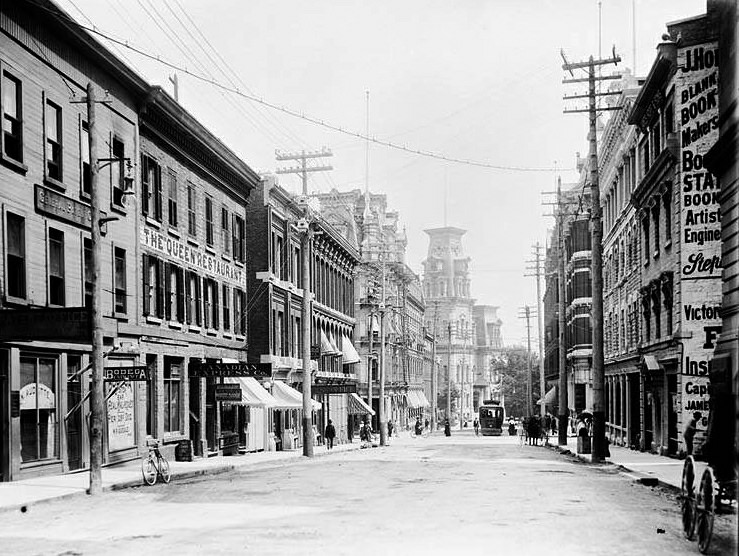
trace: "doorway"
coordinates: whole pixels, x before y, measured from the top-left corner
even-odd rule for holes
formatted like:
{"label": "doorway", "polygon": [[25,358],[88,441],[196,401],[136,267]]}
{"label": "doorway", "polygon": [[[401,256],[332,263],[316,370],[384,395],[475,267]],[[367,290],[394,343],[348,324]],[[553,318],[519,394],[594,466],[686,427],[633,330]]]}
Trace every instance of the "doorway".
{"label": "doorway", "polygon": [[10,438],[9,431],[9,426],[10,416],[8,410],[8,388],[7,390],[9,373],[8,364],[8,352],[5,350],[0,350],[0,482],[9,481],[8,460]]}
{"label": "doorway", "polygon": [[200,387],[201,379],[193,377],[189,381],[189,424],[190,438],[193,448],[195,456],[202,456],[203,452],[201,442],[200,399],[201,385]]}
{"label": "doorway", "polygon": [[82,440],[83,427],[82,416],[83,412],[82,403],[83,396],[82,391],[82,377],[80,373],[81,365],[81,357],[77,356],[69,355],[67,359],[67,408],[68,416],[66,420],[67,455],[69,470],[73,471],[83,467],[82,453],[83,449],[82,445],[83,439]]}

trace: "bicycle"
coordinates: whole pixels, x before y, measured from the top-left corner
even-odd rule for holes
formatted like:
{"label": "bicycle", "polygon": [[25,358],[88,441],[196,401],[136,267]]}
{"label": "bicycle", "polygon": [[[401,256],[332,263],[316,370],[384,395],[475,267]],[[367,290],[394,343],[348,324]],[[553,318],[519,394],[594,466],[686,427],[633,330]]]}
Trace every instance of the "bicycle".
{"label": "bicycle", "polygon": [[157,477],[160,476],[165,484],[170,482],[171,478],[169,463],[159,450],[159,442],[155,440],[153,441],[147,441],[148,453],[146,457],[142,459],[141,467],[144,480],[148,485],[153,485],[157,482]]}

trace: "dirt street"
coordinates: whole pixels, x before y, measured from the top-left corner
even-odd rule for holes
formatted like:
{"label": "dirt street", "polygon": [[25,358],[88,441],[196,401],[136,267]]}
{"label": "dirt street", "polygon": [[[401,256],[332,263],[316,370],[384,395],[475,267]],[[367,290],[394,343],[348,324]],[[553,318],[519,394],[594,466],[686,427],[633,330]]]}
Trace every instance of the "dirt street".
{"label": "dirt street", "polygon": [[[29,512],[0,514],[0,551],[4,554],[54,555],[145,554],[480,554],[608,554],[653,555],[698,554],[696,544],[684,540],[681,530],[678,502],[673,494],[639,485],[613,469],[595,468],[541,447],[520,446],[514,437],[477,437],[465,431],[450,437],[396,438],[390,447],[359,450],[267,468],[107,493],[98,499],[78,498],[32,507]],[[736,523],[724,516],[717,519],[712,554],[736,554]]]}

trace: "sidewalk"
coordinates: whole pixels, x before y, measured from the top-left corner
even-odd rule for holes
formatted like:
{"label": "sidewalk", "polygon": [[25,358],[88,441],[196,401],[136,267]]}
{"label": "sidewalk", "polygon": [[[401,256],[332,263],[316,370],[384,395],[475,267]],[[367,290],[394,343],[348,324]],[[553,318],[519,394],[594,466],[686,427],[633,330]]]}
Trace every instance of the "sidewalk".
{"label": "sidewalk", "polygon": [[[606,464],[610,463],[619,467],[636,481],[649,486],[657,484],[668,488],[680,490],[684,460],[633,450],[623,447],[610,445],[609,449],[612,456],[606,459]],[[550,439],[550,444],[555,449],[565,453],[569,452],[584,461],[591,463],[591,454],[576,454],[577,437],[569,437],[567,446],[558,446],[556,437]],[[706,466],[705,462],[696,461],[696,480],[699,481]]]}
{"label": "sidewalk", "polygon": [[[89,484],[89,470],[79,472],[0,483],[0,512],[18,510],[24,511],[29,505],[86,494]],[[287,464],[302,459],[302,450],[290,450],[290,451],[250,453],[237,456],[222,456],[195,459],[191,462],[169,461],[173,480],[189,478],[204,475],[212,475],[243,468],[261,468]],[[103,490],[115,490],[144,484],[141,469],[141,458],[102,469]],[[359,441],[349,444],[338,444],[329,452],[325,446],[314,446],[314,457],[321,457],[329,454],[361,449]]]}

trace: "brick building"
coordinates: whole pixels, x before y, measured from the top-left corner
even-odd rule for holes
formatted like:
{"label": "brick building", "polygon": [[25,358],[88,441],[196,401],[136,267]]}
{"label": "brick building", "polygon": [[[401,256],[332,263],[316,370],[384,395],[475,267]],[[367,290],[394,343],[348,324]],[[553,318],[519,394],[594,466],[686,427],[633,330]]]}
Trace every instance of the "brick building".
{"label": "brick building", "polygon": [[[305,212],[305,199],[298,199],[278,185],[274,176],[267,175],[247,209],[247,233],[250,243],[248,267],[248,288],[251,304],[248,312],[250,361],[269,367],[271,387],[301,389],[304,373],[302,355],[302,304],[305,293],[302,288],[301,241],[296,225]],[[364,411],[356,396],[358,353],[353,344],[355,335],[354,271],[359,259],[355,243],[327,221],[318,217],[314,224],[320,233],[314,237],[309,255],[310,264],[311,324],[311,346],[320,347],[320,354],[314,363],[313,398],[317,401],[313,417],[316,434],[323,430],[330,417],[336,429],[338,443],[351,437],[356,413]],[[275,408],[270,426],[281,448],[294,448],[302,445],[302,405],[284,404]]]}

